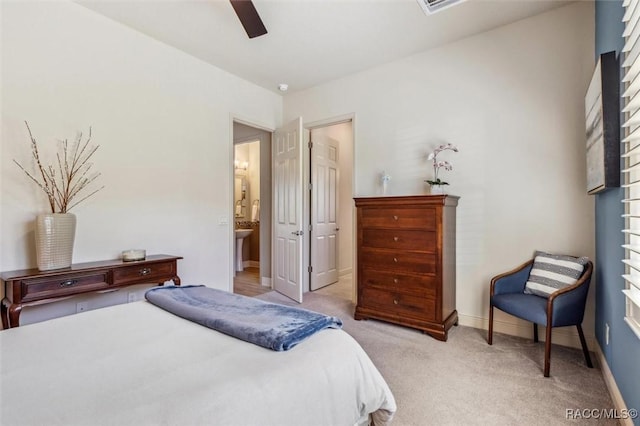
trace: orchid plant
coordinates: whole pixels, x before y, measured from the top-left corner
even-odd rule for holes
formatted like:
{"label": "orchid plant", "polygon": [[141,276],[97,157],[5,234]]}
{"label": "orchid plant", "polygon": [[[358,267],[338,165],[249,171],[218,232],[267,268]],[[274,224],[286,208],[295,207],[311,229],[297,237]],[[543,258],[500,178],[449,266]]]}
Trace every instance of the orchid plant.
{"label": "orchid plant", "polygon": [[439,176],[439,172],[441,168],[447,171],[452,171],[452,165],[447,161],[438,161],[437,157],[442,151],[451,150],[458,153],[458,148],[450,143],[449,143],[439,145],[428,157],[428,160],[432,161],[434,172],[434,176],[433,180],[426,180],[427,183],[432,186],[439,185],[449,185],[449,183],[441,180]]}

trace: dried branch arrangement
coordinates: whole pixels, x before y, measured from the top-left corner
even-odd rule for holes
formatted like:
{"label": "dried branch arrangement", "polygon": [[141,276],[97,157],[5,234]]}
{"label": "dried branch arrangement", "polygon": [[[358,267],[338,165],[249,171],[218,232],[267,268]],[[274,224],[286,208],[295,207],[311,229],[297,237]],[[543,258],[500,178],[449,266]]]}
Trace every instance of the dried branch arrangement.
{"label": "dried branch arrangement", "polygon": [[[93,182],[99,177],[100,173],[90,174],[93,164],[88,161],[100,146],[88,146],[91,139],[91,126],[87,139],[83,142],[83,133],[79,133],[71,147],[69,145],[67,140],[63,140],[56,156],[56,160],[53,164],[43,165],[41,160],[37,142],[33,135],[27,122],[25,122],[31,141],[32,156],[35,162],[37,170],[35,175],[26,170],[19,162],[14,159],[14,163],[34,182],[44,191],[47,196],[52,213],[66,213],[72,208],[104,188],[103,186],[85,195],[81,194]],[[81,195],[83,195],[80,199],[76,199]]]}

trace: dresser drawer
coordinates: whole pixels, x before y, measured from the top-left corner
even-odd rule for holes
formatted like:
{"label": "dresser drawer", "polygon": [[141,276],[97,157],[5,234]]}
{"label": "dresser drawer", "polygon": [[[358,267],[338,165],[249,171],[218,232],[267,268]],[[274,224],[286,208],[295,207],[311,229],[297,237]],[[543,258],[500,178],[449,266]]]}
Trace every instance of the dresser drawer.
{"label": "dresser drawer", "polygon": [[113,275],[113,279],[114,285],[118,285],[134,283],[150,283],[158,280],[165,281],[171,280],[176,275],[175,262],[168,262],[138,265],[134,265],[114,270]]}
{"label": "dresser drawer", "polygon": [[435,298],[437,293],[436,284],[436,277],[433,275],[417,275],[405,274],[400,272],[386,271],[382,271],[371,269],[364,269],[361,275],[361,285],[365,287],[370,287],[399,292],[415,294]]}
{"label": "dresser drawer", "polygon": [[421,229],[426,230],[436,230],[436,212],[434,208],[362,208],[361,217],[361,226],[364,228],[372,227],[393,228]]}
{"label": "dresser drawer", "polygon": [[363,266],[363,268],[384,269],[402,272],[408,272],[428,274],[432,274],[436,273],[436,257],[435,253],[426,253],[403,251],[399,251],[362,247],[359,253],[359,261]]}
{"label": "dresser drawer", "polygon": [[436,248],[436,233],[431,231],[409,230],[398,229],[396,230],[368,228],[362,230],[362,245],[365,247],[384,248],[404,250],[408,250],[434,252]]}
{"label": "dresser drawer", "polygon": [[401,316],[408,316],[427,321],[434,321],[436,317],[435,313],[436,307],[435,298],[422,296],[420,297],[365,287],[360,290],[358,305],[360,306],[383,310],[384,312]]}
{"label": "dresser drawer", "polygon": [[25,302],[44,299],[51,297],[58,297],[105,289],[109,288],[109,270],[102,271],[94,271],[86,273],[70,274],[61,275],[60,277],[52,277],[28,279],[21,282],[22,301]]}

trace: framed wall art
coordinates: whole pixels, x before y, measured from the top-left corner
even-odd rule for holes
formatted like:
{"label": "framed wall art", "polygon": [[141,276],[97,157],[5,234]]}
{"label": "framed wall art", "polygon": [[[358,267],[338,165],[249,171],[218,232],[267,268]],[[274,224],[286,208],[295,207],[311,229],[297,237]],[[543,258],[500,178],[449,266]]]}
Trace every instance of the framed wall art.
{"label": "framed wall art", "polygon": [[606,189],[620,186],[620,95],[619,90],[620,84],[618,59],[615,51],[602,54],[599,59],[585,97],[586,139],[587,193],[594,194]]}

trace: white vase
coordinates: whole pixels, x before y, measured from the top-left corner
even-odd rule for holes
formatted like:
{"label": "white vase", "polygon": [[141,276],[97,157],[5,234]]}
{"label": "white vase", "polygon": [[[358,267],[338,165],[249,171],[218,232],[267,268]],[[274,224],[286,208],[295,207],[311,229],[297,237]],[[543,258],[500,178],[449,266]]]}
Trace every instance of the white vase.
{"label": "white vase", "polygon": [[433,195],[439,195],[446,194],[445,185],[430,185],[430,194]]}
{"label": "white vase", "polygon": [[73,247],[75,235],[76,223],[76,218],[74,214],[68,213],[50,213],[38,215],[36,219],[35,234],[37,265],[39,270],[48,270],[66,268],[70,266],[72,262]]}

